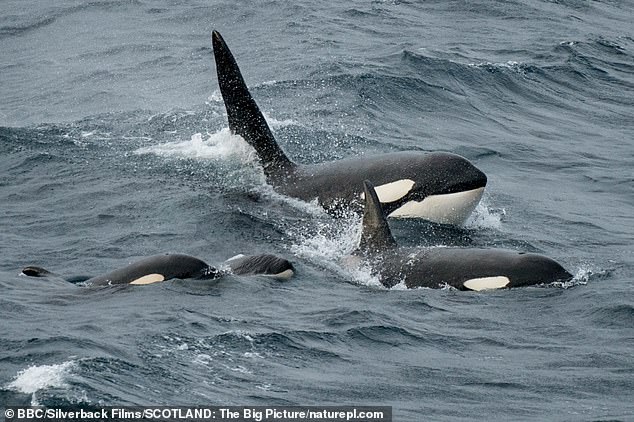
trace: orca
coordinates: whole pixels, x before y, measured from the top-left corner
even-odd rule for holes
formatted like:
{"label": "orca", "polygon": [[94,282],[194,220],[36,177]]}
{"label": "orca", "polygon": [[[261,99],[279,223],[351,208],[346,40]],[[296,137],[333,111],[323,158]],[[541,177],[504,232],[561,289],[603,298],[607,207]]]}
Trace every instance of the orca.
{"label": "orca", "polygon": [[267,181],[277,192],[306,201],[317,200],[329,212],[346,206],[361,211],[362,199],[362,183],[367,178],[377,184],[378,195],[388,216],[400,218],[420,218],[439,223],[462,225],[478,204],[483,194],[487,181],[486,175],[465,158],[458,155],[444,152],[425,153],[418,151],[409,151],[346,159],[310,165],[303,165],[292,162],[277,143],[264,117],[250,93],[234,57],[219,32],[213,31],[212,42],[220,91],[226,108],[230,132],[240,136],[255,149],[263,168]]}
{"label": "orca", "polygon": [[353,253],[357,260],[347,260],[358,265],[364,261],[370,264],[372,271],[380,280],[383,285],[390,288],[401,282],[408,288],[439,288],[450,286],[460,290],[471,290],[478,291],[492,289],[509,288],[569,281],[573,276],[558,263],[547,257],[537,254],[495,249],[457,248],[453,247],[409,248],[399,248],[393,237],[377,194],[371,182],[364,181],[365,203],[362,232],[358,250]]}
{"label": "orca", "polygon": [[[72,283],[81,282],[88,286],[101,286],[126,284],[135,285],[151,284],[172,279],[216,279],[228,274],[232,274],[248,276],[255,275],[262,275],[280,279],[290,279],[294,273],[294,266],[287,260],[270,254],[254,255],[240,255],[225,261],[226,270],[216,268],[195,257],[182,254],[163,254],[144,258],[138,261],[100,276],[92,277],[81,277],[63,278]],[[43,268],[35,266],[28,266],[22,269],[21,275],[33,277],[62,277]]]}

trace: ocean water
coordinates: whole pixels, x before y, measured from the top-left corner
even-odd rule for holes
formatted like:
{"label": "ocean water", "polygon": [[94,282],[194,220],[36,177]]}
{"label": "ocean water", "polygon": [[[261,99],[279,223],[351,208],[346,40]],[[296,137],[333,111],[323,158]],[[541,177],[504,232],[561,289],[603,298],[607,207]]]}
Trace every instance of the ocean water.
{"label": "ocean water", "polygon": [[[13,404],[174,405],[393,405],[394,421],[449,420],[634,420],[634,6],[631,1],[363,1],[333,2],[71,1],[4,0],[0,4],[0,389],[0,407]],[[366,272],[349,273],[337,261],[356,247],[360,219],[352,214],[334,220],[315,205],[278,195],[266,183],[253,151],[229,131],[217,84],[209,34],[219,29],[235,54],[247,82],[283,148],[295,161],[307,163],[396,150],[450,151],[466,156],[489,176],[484,200],[464,229],[436,226],[417,221],[391,221],[394,234],[401,245],[486,246],[539,252],[559,260],[575,277],[571,283],[491,292],[384,288]],[[136,258],[164,252],[188,253],[215,264],[239,253],[273,252],[294,261],[298,276],[285,283],[264,278],[230,277],[212,282],[176,280],[154,285],[92,289],[17,275],[23,265],[36,264],[65,275],[96,275],[124,265]]]}

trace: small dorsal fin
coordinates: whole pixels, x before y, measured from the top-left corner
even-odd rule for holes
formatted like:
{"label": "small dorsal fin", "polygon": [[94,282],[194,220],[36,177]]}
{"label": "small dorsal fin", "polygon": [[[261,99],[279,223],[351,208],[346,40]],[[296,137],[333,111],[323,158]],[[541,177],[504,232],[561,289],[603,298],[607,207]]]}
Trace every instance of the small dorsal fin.
{"label": "small dorsal fin", "polygon": [[35,266],[27,266],[22,269],[21,274],[31,277],[42,277],[55,276],[55,274],[41,267]]}
{"label": "small dorsal fin", "polygon": [[363,252],[376,252],[388,249],[395,248],[397,245],[392,235],[382,207],[377,195],[374,187],[370,181],[364,180],[364,189],[365,203],[363,219],[363,227],[359,249]]}
{"label": "small dorsal fin", "polygon": [[256,151],[262,163],[266,176],[281,171],[295,165],[288,158],[277,143],[265,119],[249,91],[234,57],[218,31],[213,31],[212,40],[219,86],[227,112],[229,125],[231,132],[244,138]]}

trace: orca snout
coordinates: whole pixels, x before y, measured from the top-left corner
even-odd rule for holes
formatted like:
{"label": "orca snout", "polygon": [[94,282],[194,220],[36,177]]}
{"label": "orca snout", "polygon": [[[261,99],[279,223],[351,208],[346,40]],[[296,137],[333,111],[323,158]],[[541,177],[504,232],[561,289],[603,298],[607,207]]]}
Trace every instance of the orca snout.
{"label": "orca snout", "polygon": [[516,270],[519,274],[511,278],[512,284],[508,287],[516,287],[537,284],[548,284],[556,282],[565,282],[570,281],[574,276],[556,261],[548,257],[542,255],[529,253],[519,253],[521,263]]}
{"label": "orca snout", "polygon": [[481,188],[485,188],[488,180],[485,173],[477,167],[470,161],[464,157],[458,156],[462,163],[455,165],[458,169],[459,182],[463,185],[463,190],[468,190]]}
{"label": "orca snout", "polygon": [[459,155],[450,153],[441,152],[429,154],[427,161],[428,172],[433,175],[428,193],[433,194],[443,194],[467,191],[486,187],[487,182],[487,177],[485,173],[478,168],[469,160]]}
{"label": "orca snout", "polygon": [[476,165],[471,164],[473,168],[473,176],[474,184],[475,184],[477,188],[485,188],[488,180],[486,174],[475,166]]}
{"label": "orca snout", "polygon": [[240,255],[229,259],[225,262],[231,269],[234,274],[241,275],[263,275],[270,276],[281,279],[287,279],[293,276],[295,269],[291,262],[283,258],[269,254],[264,254],[260,255],[250,255],[246,256]]}

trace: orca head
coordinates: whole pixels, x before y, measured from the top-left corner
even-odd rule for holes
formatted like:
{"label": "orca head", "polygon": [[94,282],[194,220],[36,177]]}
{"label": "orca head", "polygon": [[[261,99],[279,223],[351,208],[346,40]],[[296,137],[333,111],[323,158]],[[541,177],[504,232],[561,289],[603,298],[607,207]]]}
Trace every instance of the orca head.
{"label": "orca head", "polygon": [[568,282],[574,277],[556,261],[548,257],[537,254],[519,252],[518,257],[519,263],[514,273],[510,275],[510,282],[509,287],[518,287],[537,284],[548,284],[556,282]]}
{"label": "orca head", "polygon": [[227,260],[226,263],[234,274],[241,275],[264,275],[279,279],[289,279],[294,275],[295,269],[291,262],[283,258],[269,254],[264,254],[260,255],[238,255]]}
{"label": "orca head", "polygon": [[443,152],[427,153],[420,163],[416,163],[419,171],[408,171],[408,177],[375,187],[376,191],[383,205],[386,215],[399,218],[421,218],[440,223],[459,225],[463,224],[478,204],[483,194],[487,181],[487,176],[467,159],[459,155]]}
{"label": "orca head", "polygon": [[541,284],[550,284],[556,282],[568,282],[574,277],[556,261],[548,257],[538,254],[522,252],[513,252],[490,250],[490,259],[498,261],[500,266],[498,275],[493,275],[495,271],[487,276],[483,277],[477,277],[465,281],[462,286],[463,289],[476,291],[492,289],[522,287]]}

